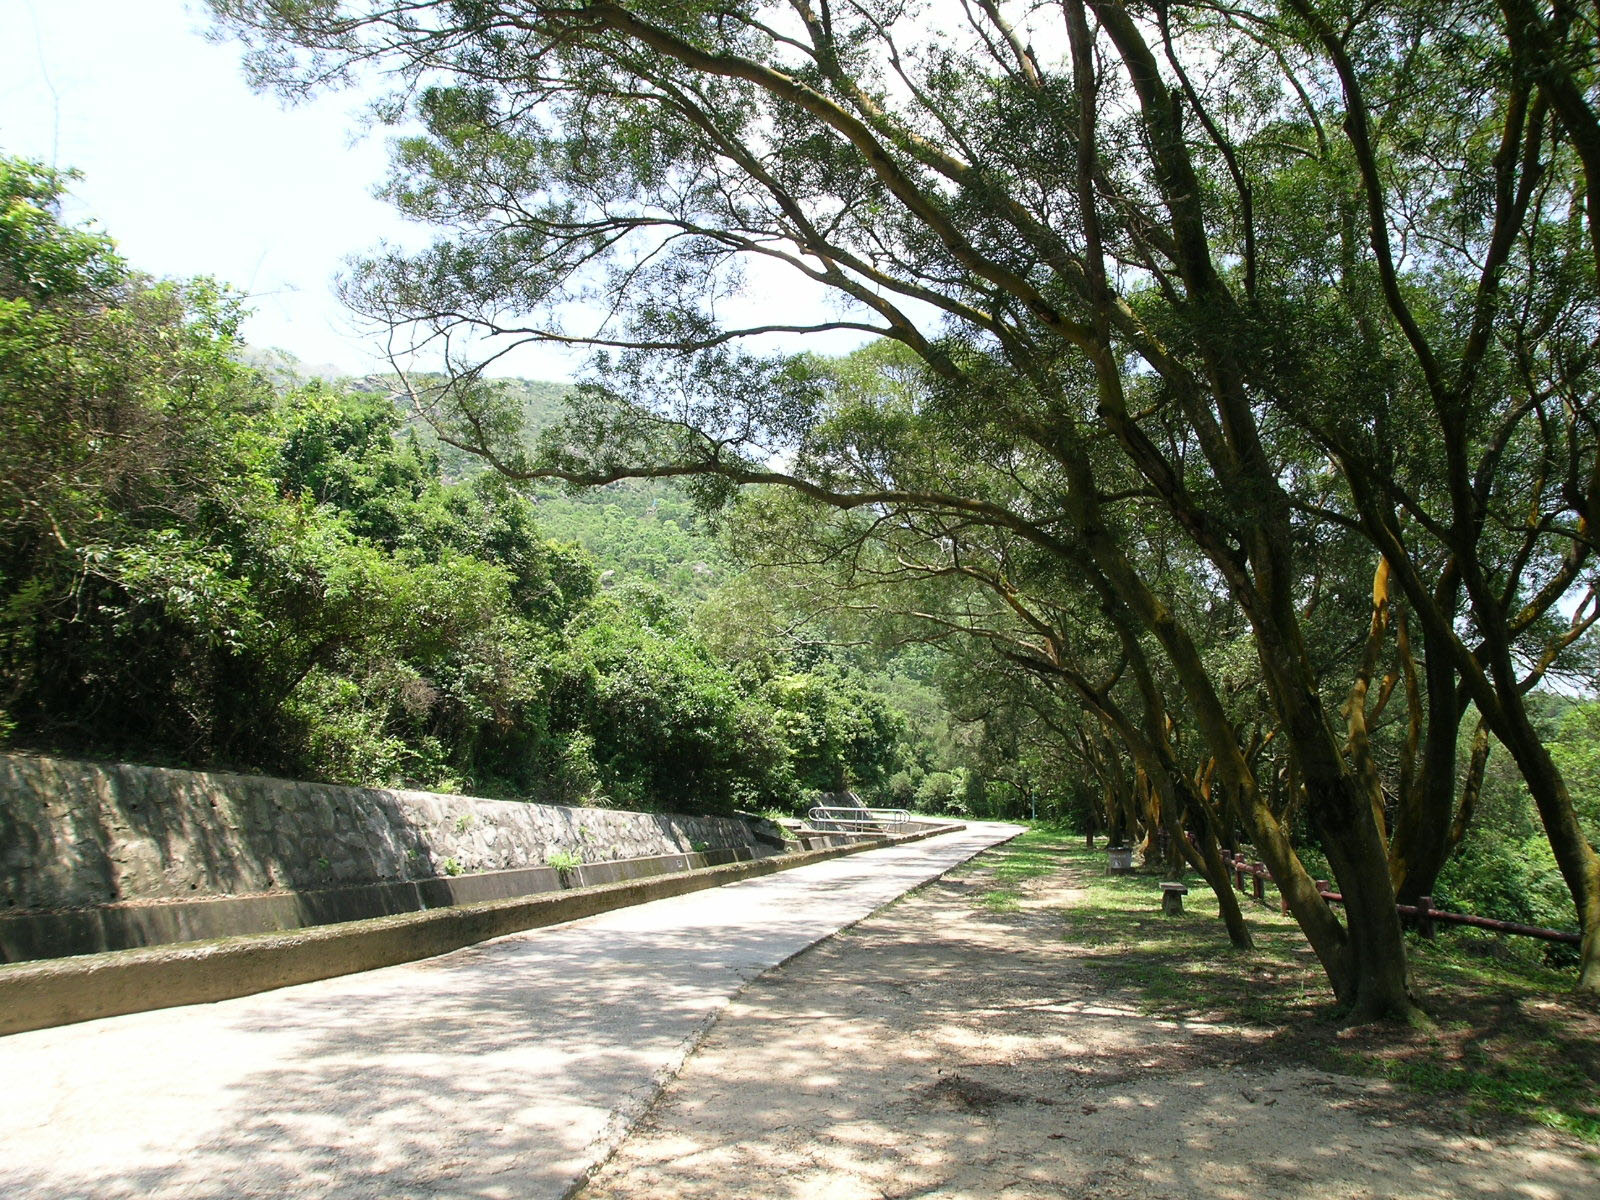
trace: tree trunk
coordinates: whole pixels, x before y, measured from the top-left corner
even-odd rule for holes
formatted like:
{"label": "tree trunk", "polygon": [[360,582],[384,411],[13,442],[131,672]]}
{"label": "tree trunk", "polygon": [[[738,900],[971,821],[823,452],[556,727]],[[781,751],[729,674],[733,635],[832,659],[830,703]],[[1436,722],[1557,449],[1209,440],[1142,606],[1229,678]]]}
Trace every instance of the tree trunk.
{"label": "tree trunk", "polygon": [[1241,752],[1234,732],[1195,645],[1167,608],[1126,561],[1114,543],[1097,539],[1091,543],[1112,587],[1164,649],[1197,716],[1198,726],[1224,785],[1231,788],[1257,848],[1328,977],[1336,998],[1343,1003],[1355,997],[1348,936],[1293,850],[1288,834],[1268,807]]}
{"label": "tree trunk", "polygon": [[1458,679],[1447,647],[1436,645],[1438,634],[1425,624],[1423,631],[1425,655],[1424,671],[1428,721],[1418,775],[1410,795],[1403,798],[1389,850],[1391,877],[1400,903],[1413,904],[1423,895],[1432,895],[1438,878],[1451,848],[1451,828],[1456,809],[1456,760],[1462,704],[1458,697]]}
{"label": "tree trunk", "polygon": [[1176,823],[1178,828],[1173,838],[1174,847],[1205,880],[1218,900],[1220,917],[1223,922],[1231,943],[1236,949],[1249,950],[1254,948],[1253,937],[1246,922],[1227,868],[1222,859],[1212,821],[1202,820],[1196,836],[1196,845],[1191,845],[1183,833],[1181,817]]}
{"label": "tree trunk", "polygon": [[1350,952],[1349,992],[1343,999],[1351,1021],[1397,1020],[1413,1025],[1425,1019],[1411,995],[1405,943],[1389,869],[1387,848],[1377,826],[1368,795],[1341,760],[1315,693],[1301,693],[1286,696],[1291,738],[1299,756],[1310,816],[1318,830],[1343,897]]}
{"label": "tree trunk", "polygon": [[[1218,900],[1220,916],[1233,947],[1244,950],[1254,949],[1254,943],[1220,852],[1216,836],[1216,825],[1203,801],[1186,789],[1183,779],[1171,762],[1157,762],[1149,774],[1156,792],[1157,813],[1168,834],[1173,852],[1178,855],[1203,878]],[[1185,834],[1186,817],[1195,826],[1196,844],[1191,844]]]}
{"label": "tree trunk", "polygon": [[[1535,804],[1562,875],[1573,898],[1581,934],[1578,991],[1600,995],[1600,858],[1588,841],[1579,822],[1565,781],[1530,719],[1507,633],[1508,626],[1499,601],[1475,562],[1468,561],[1462,578],[1484,639],[1489,672],[1466,676],[1482,715],[1516,762]],[[1477,664],[1470,662],[1462,664],[1464,673]]]}
{"label": "tree trunk", "polygon": [[1519,695],[1503,708],[1505,730],[1495,729],[1515,760],[1532,795],[1563,878],[1573,898],[1581,933],[1578,991],[1600,995],[1600,857],[1591,847],[1579,823],[1564,779],[1533,727]]}

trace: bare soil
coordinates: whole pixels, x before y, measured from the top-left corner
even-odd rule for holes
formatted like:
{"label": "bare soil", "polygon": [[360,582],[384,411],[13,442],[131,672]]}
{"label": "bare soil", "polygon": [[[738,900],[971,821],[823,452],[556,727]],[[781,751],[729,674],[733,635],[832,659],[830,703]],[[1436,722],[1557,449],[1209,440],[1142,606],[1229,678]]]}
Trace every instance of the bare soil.
{"label": "bare soil", "polygon": [[1075,942],[1073,909],[1086,868],[1070,866],[1019,884],[1016,911],[990,912],[982,902],[995,880],[985,868],[938,880],[755,981],[736,999],[633,1132],[579,1194],[586,1200],[650,1197],[1007,1198],[1300,1198],[1596,1200],[1600,1195],[1600,1157],[1593,1146],[1536,1126],[1470,1117],[1384,1083],[1319,1069],[1282,1029],[1233,1025],[1212,1018],[1152,1016],[1134,989],[1113,987],[1091,961],[1097,948]]}

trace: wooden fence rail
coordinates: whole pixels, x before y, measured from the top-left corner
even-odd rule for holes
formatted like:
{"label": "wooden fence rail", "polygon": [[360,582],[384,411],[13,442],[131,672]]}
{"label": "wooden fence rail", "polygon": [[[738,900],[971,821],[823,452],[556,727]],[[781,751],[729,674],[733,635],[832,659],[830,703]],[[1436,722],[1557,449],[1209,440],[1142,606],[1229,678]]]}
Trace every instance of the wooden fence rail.
{"label": "wooden fence rail", "polygon": [[[1473,915],[1452,912],[1434,908],[1431,896],[1422,896],[1416,905],[1397,904],[1396,908],[1401,915],[1414,919],[1419,933],[1426,937],[1433,937],[1435,923],[1465,925],[1503,933],[1574,945],[1580,944],[1580,933],[1526,925]],[[1236,854],[1230,859],[1225,855],[1237,888],[1242,894],[1252,894],[1256,900],[1265,902],[1265,883],[1271,877],[1263,862],[1250,862],[1243,854]],[[1328,880],[1316,880],[1317,888],[1324,899],[1334,903],[1343,903],[1342,894],[1332,891]],[[1280,893],[1280,908],[1286,914],[1288,909]],[[1247,888],[1246,876],[1252,880]]]}

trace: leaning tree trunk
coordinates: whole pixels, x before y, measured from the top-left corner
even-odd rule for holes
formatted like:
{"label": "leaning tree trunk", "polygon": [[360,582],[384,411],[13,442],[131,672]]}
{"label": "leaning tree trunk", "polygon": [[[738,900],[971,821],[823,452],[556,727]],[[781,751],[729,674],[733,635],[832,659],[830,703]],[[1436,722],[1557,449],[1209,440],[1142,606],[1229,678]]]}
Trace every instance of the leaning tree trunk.
{"label": "leaning tree trunk", "polygon": [[[1220,852],[1216,835],[1217,823],[1210,809],[1188,788],[1174,765],[1162,754],[1149,773],[1154,790],[1158,816],[1169,837],[1173,851],[1205,880],[1218,901],[1219,913],[1231,943],[1236,949],[1253,950],[1254,943]],[[1195,843],[1191,844],[1185,833],[1185,817],[1193,816]]]}
{"label": "leaning tree trunk", "polygon": [[[1600,860],[1580,825],[1566,782],[1530,719],[1506,630],[1508,626],[1499,602],[1474,562],[1463,573],[1467,590],[1487,651],[1488,673],[1469,676],[1482,715],[1514,759],[1538,811],[1560,871],[1573,899],[1581,933],[1578,991],[1600,995]],[[1477,663],[1466,663],[1468,671]]]}
{"label": "leaning tree trunk", "polygon": [[1263,638],[1263,659],[1271,679],[1301,771],[1309,814],[1320,835],[1343,897],[1350,952],[1351,977],[1346,1001],[1351,1021],[1397,1020],[1413,1024],[1424,1018],[1411,995],[1406,949],[1389,868],[1388,848],[1377,824],[1372,796],[1342,757],[1315,690],[1301,683],[1293,661],[1266,662],[1272,643]]}
{"label": "leaning tree trunk", "polygon": [[1177,816],[1167,823],[1174,847],[1206,882],[1218,900],[1219,914],[1232,944],[1236,949],[1247,950],[1254,948],[1253,937],[1246,922],[1216,837],[1216,823],[1199,810],[1198,805],[1190,805],[1188,810],[1197,816],[1194,845],[1184,835],[1182,815]]}
{"label": "leaning tree trunk", "polygon": [[1424,674],[1427,703],[1427,722],[1418,773],[1398,812],[1390,846],[1390,870],[1399,903],[1414,904],[1421,896],[1433,894],[1438,877],[1452,846],[1451,832],[1456,811],[1456,760],[1462,711],[1457,676],[1447,647],[1436,645],[1438,635],[1425,624],[1423,632],[1425,655]]}
{"label": "leaning tree trunk", "polygon": [[[1171,726],[1164,696],[1156,683],[1140,637],[1140,625],[1109,579],[1099,571],[1092,578],[1101,591],[1105,609],[1116,629],[1142,698],[1144,711],[1143,730],[1106,695],[1075,675],[1073,681],[1082,699],[1099,713],[1107,728],[1115,731],[1140,766],[1140,774],[1150,792],[1153,821],[1167,832],[1174,861],[1188,863],[1201,875],[1218,899],[1220,917],[1234,948],[1253,949],[1254,942],[1233,890],[1216,841],[1221,821],[1204,791],[1190,786],[1175,761],[1169,736]],[[1185,834],[1185,823],[1191,820],[1196,827],[1198,845],[1191,845]]]}
{"label": "leaning tree trunk", "polygon": [[1263,798],[1195,644],[1167,607],[1123,557],[1119,548],[1092,524],[1086,530],[1092,551],[1114,591],[1114,599],[1127,605],[1162,647],[1197,718],[1198,728],[1217,764],[1217,773],[1237,801],[1254,842],[1285,901],[1323,967],[1338,1001],[1352,1003],[1357,993],[1351,960],[1349,939],[1292,848],[1290,838]]}
{"label": "leaning tree trunk", "polygon": [[1496,730],[1515,760],[1533,798],[1562,875],[1572,895],[1581,933],[1578,991],[1600,995],[1600,858],[1588,841],[1580,825],[1564,779],[1529,720],[1519,696],[1504,707],[1504,731]]}

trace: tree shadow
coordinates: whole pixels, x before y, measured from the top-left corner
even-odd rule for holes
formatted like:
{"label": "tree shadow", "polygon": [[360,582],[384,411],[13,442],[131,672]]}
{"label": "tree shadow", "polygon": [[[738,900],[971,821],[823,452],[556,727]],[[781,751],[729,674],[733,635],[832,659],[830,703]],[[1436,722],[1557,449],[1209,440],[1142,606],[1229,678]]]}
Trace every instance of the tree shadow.
{"label": "tree shadow", "polygon": [[1287,1052],[1296,1030],[1240,1027],[1197,1015],[1180,1018],[1145,1011],[1136,989],[1113,988],[1061,938],[1061,912],[1052,939],[1040,939],[1039,929],[968,911],[983,883],[945,880],[858,928],[858,937],[828,941],[758,981],[736,1002],[634,1139],[582,1194],[585,1200],[658,1194],[683,1198],[743,1194],[769,1197],[970,1195],[1235,1197],[1268,1194],[1306,1200],[1350,1194],[1445,1198],[1503,1196],[1588,1197],[1600,1182],[1600,1170],[1573,1152],[1526,1154],[1514,1136],[1494,1147],[1416,1122],[1382,1086],[1309,1067]]}

